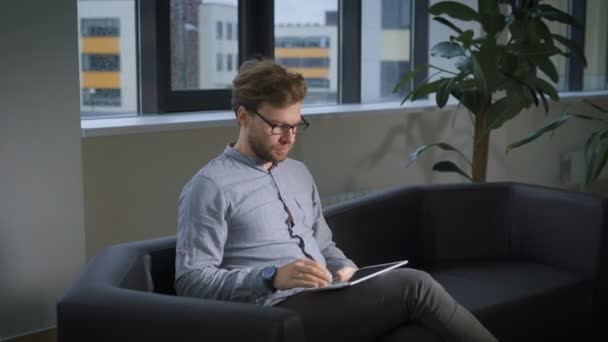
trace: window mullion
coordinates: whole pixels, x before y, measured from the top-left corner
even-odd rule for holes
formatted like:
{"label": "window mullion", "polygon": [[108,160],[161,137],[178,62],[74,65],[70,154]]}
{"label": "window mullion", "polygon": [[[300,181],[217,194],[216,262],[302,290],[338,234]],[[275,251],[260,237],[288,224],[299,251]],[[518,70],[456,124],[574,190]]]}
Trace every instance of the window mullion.
{"label": "window mullion", "polygon": [[274,0],[239,0],[239,65],[244,61],[256,55],[272,58],[274,57]]}
{"label": "window mullion", "polygon": [[[571,15],[582,25],[581,29],[575,27],[571,27],[570,36],[571,40],[578,43],[584,52],[585,46],[586,13],[586,4],[587,0],[570,0],[571,11]],[[568,87],[569,91],[580,91],[583,89],[584,65],[577,59],[572,57],[568,59]]]}
{"label": "window mullion", "polygon": [[361,29],[362,15],[361,11],[362,5],[361,0],[339,0],[339,28],[339,46],[338,50],[339,70],[338,74],[339,82],[339,103],[361,103]]}
{"label": "window mullion", "polygon": [[[410,65],[411,70],[418,65],[427,65],[429,61],[429,15],[428,11],[429,5],[429,0],[418,0],[412,1],[413,11],[412,22],[413,20],[413,31],[411,35],[413,43],[412,48],[412,52],[413,59]],[[414,89],[424,81],[428,76],[424,73],[420,73],[413,78],[413,86],[409,89]]]}

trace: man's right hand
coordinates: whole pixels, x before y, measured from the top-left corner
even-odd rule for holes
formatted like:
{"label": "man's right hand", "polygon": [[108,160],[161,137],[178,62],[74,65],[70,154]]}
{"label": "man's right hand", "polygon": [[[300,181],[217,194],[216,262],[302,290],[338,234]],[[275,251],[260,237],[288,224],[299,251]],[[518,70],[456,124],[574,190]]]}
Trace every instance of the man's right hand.
{"label": "man's right hand", "polygon": [[332,275],[324,266],[310,259],[300,259],[293,262],[277,268],[277,273],[274,279],[274,287],[281,290],[299,287],[304,287],[308,288],[326,286],[330,284],[332,280]]}

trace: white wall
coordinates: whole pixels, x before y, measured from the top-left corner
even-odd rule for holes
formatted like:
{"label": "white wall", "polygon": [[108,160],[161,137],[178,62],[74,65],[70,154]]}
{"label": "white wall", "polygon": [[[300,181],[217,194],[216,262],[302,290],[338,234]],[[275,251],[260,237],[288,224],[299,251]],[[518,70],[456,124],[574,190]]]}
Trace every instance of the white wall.
{"label": "white wall", "polygon": [[84,263],[83,197],[79,111],[76,9],[76,0],[56,0],[51,2],[33,1],[1,1],[0,6],[0,154],[0,340],[55,326],[55,303]]}

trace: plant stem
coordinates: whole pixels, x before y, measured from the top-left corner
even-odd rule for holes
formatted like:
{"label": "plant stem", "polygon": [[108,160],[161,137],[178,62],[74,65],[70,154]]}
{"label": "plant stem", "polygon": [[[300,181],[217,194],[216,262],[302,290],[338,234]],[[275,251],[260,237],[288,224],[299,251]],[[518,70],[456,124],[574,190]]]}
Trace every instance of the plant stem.
{"label": "plant stem", "polygon": [[487,105],[483,107],[481,111],[475,115],[475,121],[473,149],[473,161],[472,170],[473,182],[478,183],[486,181],[486,175],[490,135],[491,130],[484,134],[485,128],[485,119],[486,109],[489,105],[490,99],[488,99]]}

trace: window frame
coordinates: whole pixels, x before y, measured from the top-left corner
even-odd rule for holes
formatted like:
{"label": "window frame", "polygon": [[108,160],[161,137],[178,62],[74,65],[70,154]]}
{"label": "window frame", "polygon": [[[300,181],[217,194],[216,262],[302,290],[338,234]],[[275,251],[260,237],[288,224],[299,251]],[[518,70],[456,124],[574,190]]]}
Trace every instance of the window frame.
{"label": "window frame", "polygon": [[[171,86],[170,0],[136,0],[137,49],[139,92],[138,96],[140,115],[198,111],[231,110],[231,89],[221,89],[173,90]],[[361,60],[362,0],[338,0],[338,105],[347,104],[361,104]],[[232,37],[238,39],[238,52],[234,59],[239,61],[232,67],[237,70],[242,62],[256,55],[274,58],[274,0],[238,0],[238,21],[232,25]],[[410,68],[428,63],[430,46],[428,38],[430,19],[427,10],[430,4],[430,0],[412,0],[411,39],[413,46]],[[567,67],[568,89],[564,92],[582,91],[584,70],[582,64],[570,58]],[[584,26],[586,0],[570,1],[570,7],[573,14]],[[583,25],[583,29],[572,29],[571,36],[583,42],[585,30]],[[412,81],[411,90],[428,76],[424,73],[420,73]],[[346,59],[343,51],[350,51]]]}
{"label": "window frame", "polygon": [[[137,15],[140,19],[138,27],[139,67],[138,74],[140,93],[139,101],[142,115],[181,112],[213,110],[227,110],[231,108],[231,89],[223,89],[172,90],[171,83],[170,0],[137,0]],[[237,67],[245,60],[259,54],[270,58],[274,58],[274,4],[272,0],[258,0],[254,1],[238,0],[238,23],[233,33],[238,39],[238,65],[232,67]]]}

